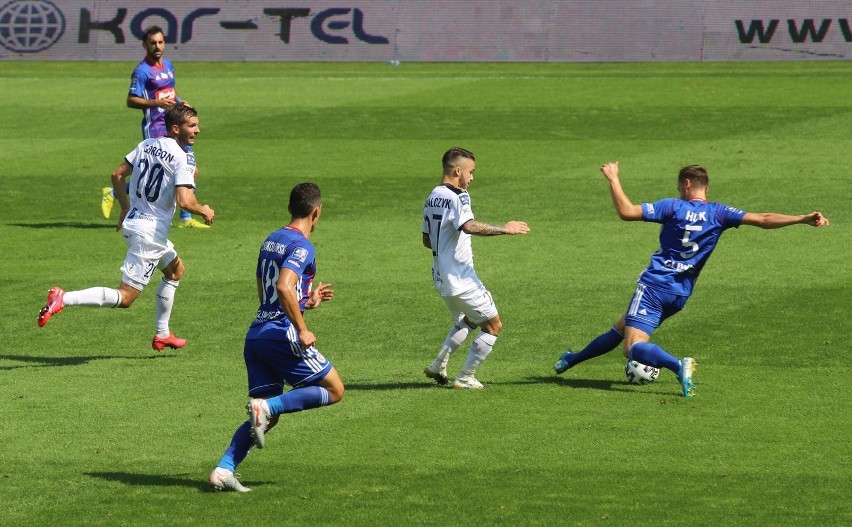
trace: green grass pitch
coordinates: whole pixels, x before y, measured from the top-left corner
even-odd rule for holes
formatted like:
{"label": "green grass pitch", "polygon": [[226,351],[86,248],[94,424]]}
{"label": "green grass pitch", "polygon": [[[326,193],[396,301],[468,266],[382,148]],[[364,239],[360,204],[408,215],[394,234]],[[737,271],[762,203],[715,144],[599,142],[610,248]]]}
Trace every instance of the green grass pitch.
{"label": "green grass pitch", "polygon": [[[171,327],[190,342],[183,351],[152,352],[154,290],[146,290],[131,310],[70,308],[39,330],[35,318],[49,287],[118,286],[125,244],[99,211],[100,192],[112,170],[139,140],[140,113],[123,105],[132,64],[0,62],[0,241],[0,330],[0,525],[847,525],[852,524],[849,381],[852,292],[849,171],[852,65],[843,63],[509,65],[505,64],[177,64],[179,93],[200,110],[199,197],[216,209],[217,221],[210,231],[173,230],[171,237],[188,268],[176,297]],[[336,299],[307,316],[322,351],[335,363],[348,389],[345,399],[333,407],[284,416],[263,451],[254,451],[238,469],[252,494],[208,493],[206,479],[243,417],[246,390],[241,341],[256,308],[254,273],[258,245],[268,233],[286,223],[288,190],[301,181],[316,181],[324,192],[325,210],[313,239],[318,251],[318,280],[334,284]],[[697,357],[697,397],[686,401],[667,370],[650,386],[631,386],[624,377],[620,350],[555,377],[551,366],[565,346],[581,347],[620,316],[656,242],[656,225],[618,221],[598,166],[618,160],[626,193],[637,203],[676,195],[676,171],[685,164],[702,163],[711,174],[710,198],[754,212],[825,212],[833,225],[821,230],[798,226],[771,232],[747,227],[725,233],[684,312],[665,323],[654,339],[675,355]],[[475,393],[438,388],[421,375],[447,333],[450,318],[430,282],[431,254],[420,245],[422,201],[440,178],[440,156],[454,144],[477,153],[477,174],[470,188],[477,218],[490,223],[527,220],[530,235],[474,239],[478,273],[494,295],[506,327],[478,376],[488,387]],[[463,349],[451,361],[452,373],[462,364]]]}

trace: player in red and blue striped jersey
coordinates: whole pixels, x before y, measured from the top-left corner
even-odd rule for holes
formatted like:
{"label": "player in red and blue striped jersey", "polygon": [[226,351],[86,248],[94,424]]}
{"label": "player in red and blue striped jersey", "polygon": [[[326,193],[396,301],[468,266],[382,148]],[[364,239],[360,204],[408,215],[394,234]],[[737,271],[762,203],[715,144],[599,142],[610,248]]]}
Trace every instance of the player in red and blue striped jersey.
{"label": "player in red and blue striped jersey", "polygon": [[146,50],[146,55],[133,71],[127,101],[127,107],[143,110],[142,131],[143,138],[155,138],[163,136],[165,132],[164,116],[166,109],[180,101],[177,95],[174,68],[172,62],[163,57],[165,46],[165,39],[162,29],[156,25],[146,29],[143,44]]}
{"label": "player in red and blue striped jersey", "polygon": [[[165,49],[165,38],[163,30],[158,26],[151,26],[145,30],[142,42],[147,56],[137,65],[132,74],[130,87],[126,103],[129,108],[142,110],[143,118],[141,123],[143,139],[164,137],[167,133],[164,118],[166,110],[182,100],[177,95],[175,75],[173,64],[163,56]],[[210,228],[206,224],[193,219],[188,211],[181,209],[179,227],[202,228]],[[102,204],[102,213],[108,220],[114,201],[114,193],[110,187],[105,187],[103,191]],[[191,152],[192,148],[187,146],[187,151]]]}
{"label": "player in red and blue striped jersey", "polygon": [[650,342],[650,337],[663,321],[683,309],[693,290],[695,282],[715,247],[722,232],[730,227],[737,228],[742,224],[768,229],[784,227],[796,224],[806,224],[817,227],[827,226],[830,222],[819,212],[795,216],[773,213],[750,213],[728,206],[706,200],[710,176],[702,166],[693,165],[682,168],[678,176],[679,199],[670,198],[651,203],[633,204],[620,186],[618,163],[606,163],[600,168],[609,183],[612,201],[618,216],[624,221],[642,221],[662,224],[659,236],[660,248],[652,255],[650,264],[641,275],[627,311],[609,331],[599,336],[579,352],[565,351],[553,367],[558,375],[586,360],[605,354],[624,342],[624,353],[627,358],[649,366],[667,368],[676,374],[686,398],[694,395],[693,375],[695,360],[689,356],[679,360],[657,345]]}

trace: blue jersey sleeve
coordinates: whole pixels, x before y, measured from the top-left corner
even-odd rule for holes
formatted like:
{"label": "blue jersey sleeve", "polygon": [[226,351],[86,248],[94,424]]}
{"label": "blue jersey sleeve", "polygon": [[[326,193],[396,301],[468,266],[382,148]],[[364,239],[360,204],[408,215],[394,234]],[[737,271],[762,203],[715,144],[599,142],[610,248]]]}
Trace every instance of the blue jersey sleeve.
{"label": "blue jersey sleeve", "polygon": [[642,208],[643,220],[647,222],[663,223],[673,215],[673,205],[676,200],[672,198],[666,198],[653,203],[641,203]]}
{"label": "blue jersey sleeve", "polygon": [[281,267],[290,269],[296,273],[300,277],[304,274],[308,267],[314,260],[315,256],[313,246],[309,243],[301,243],[297,242],[289,245],[282,261]]}
{"label": "blue jersey sleeve", "polygon": [[146,90],[147,74],[138,66],[133,72],[131,76],[131,81],[128,95],[139,97],[146,98]]}
{"label": "blue jersey sleeve", "polygon": [[726,205],[721,205],[718,210],[719,220],[724,229],[731,228],[737,228],[741,225],[742,219],[746,213],[745,211]]}

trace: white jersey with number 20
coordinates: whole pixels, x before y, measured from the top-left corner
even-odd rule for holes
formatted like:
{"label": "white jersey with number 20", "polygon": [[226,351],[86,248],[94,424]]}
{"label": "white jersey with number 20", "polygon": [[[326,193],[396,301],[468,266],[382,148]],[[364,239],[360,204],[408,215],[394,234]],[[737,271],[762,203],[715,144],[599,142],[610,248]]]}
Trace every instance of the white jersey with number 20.
{"label": "white jersey with number 20", "polygon": [[131,209],[123,225],[139,232],[146,232],[163,241],[167,239],[173,216],[176,209],[176,186],[194,187],[195,160],[193,152],[185,152],[173,138],[163,137],[143,140],[125,159],[133,168],[130,180],[129,194]]}
{"label": "white jersey with number 20", "polygon": [[422,232],[429,236],[434,258],[433,269],[434,286],[442,296],[454,296],[482,285],[474,270],[470,235],[461,230],[463,225],[474,218],[468,193],[449,185],[438,185],[431,193],[425,202]]}

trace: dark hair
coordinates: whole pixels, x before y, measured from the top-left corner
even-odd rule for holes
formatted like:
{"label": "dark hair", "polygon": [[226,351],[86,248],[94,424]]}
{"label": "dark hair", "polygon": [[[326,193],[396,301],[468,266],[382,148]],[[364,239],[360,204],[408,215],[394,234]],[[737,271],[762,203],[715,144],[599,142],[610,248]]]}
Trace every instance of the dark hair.
{"label": "dark hair", "polygon": [[458,147],[452,147],[444,155],[442,159],[443,169],[444,174],[451,172],[456,165],[456,161],[460,158],[470,159],[475,161],[475,157],[473,153],[465,149]]}
{"label": "dark hair", "polygon": [[197,111],[193,107],[181,102],[175,104],[166,110],[165,115],[165,121],[166,129],[170,130],[172,125],[181,125],[188,121],[190,117],[197,117]]}
{"label": "dark hair", "polygon": [[319,187],[313,183],[300,183],[293,188],[290,194],[288,209],[294,218],[305,218],[309,216],[314,209],[322,204],[322,199]]}
{"label": "dark hair", "polygon": [[153,25],[145,29],[143,35],[143,42],[147,42],[148,38],[154,34],[161,33],[165,36],[163,29],[159,26]]}
{"label": "dark hair", "polygon": [[681,169],[678,176],[678,184],[682,183],[686,180],[690,180],[693,185],[706,188],[709,184],[709,176],[705,168],[699,165],[689,165]]}

